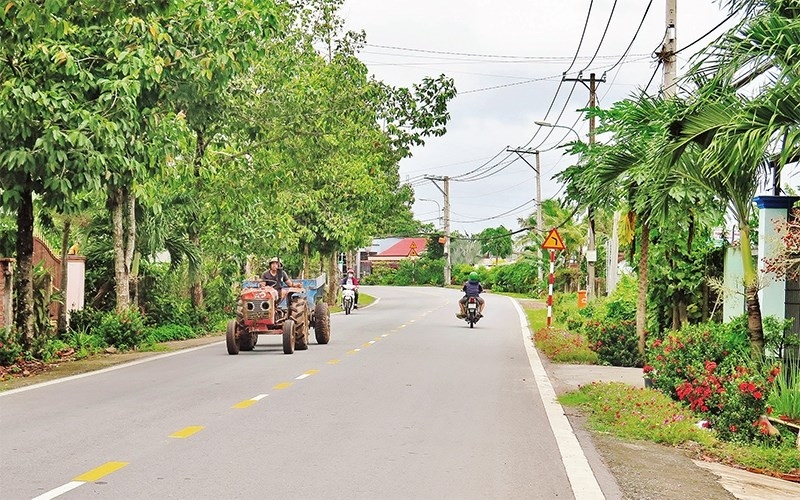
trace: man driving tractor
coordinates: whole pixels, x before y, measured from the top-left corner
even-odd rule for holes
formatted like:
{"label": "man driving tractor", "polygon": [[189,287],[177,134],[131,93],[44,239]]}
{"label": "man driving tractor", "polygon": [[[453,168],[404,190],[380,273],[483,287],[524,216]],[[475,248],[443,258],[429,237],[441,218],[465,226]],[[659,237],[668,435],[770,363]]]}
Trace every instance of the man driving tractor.
{"label": "man driving tractor", "polygon": [[261,278],[267,286],[270,286],[279,292],[281,300],[289,292],[284,288],[301,287],[302,289],[302,284],[297,284],[292,281],[280,265],[280,260],[276,257],[274,257],[269,260],[269,269],[262,274]]}

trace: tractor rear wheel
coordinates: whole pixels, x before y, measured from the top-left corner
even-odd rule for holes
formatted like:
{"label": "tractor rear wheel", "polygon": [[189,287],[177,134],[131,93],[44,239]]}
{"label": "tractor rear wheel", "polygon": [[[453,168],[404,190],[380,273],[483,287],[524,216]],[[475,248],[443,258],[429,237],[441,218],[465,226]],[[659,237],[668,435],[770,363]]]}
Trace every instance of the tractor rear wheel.
{"label": "tractor rear wheel", "polygon": [[237,355],[239,352],[239,346],[238,341],[236,337],[237,331],[237,324],[236,320],[230,320],[227,324],[226,333],[226,343],[228,354],[233,355]]}
{"label": "tractor rear wheel", "polygon": [[282,332],[283,346],[283,350],[284,354],[293,354],[295,347],[295,324],[294,320],[290,319],[286,319],[283,325]]}
{"label": "tractor rear wheel", "polygon": [[327,344],[330,339],[330,315],[327,303],[323,302],[320,302],[316,304],[314,311],[314,324],[315,336],[318,344]]}

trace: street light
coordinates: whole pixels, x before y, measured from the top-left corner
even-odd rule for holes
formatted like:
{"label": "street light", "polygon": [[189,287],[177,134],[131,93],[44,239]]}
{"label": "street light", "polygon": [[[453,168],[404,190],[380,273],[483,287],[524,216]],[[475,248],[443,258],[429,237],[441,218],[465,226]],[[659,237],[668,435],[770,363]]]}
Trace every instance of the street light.
{"label": "street light", "polygon": [[534,121],[535,124],[543,127],[554,128],[562,128],[567,129],[575,133],[576,137],[580,142],[580,136],[576,130],[571,127],[563,125],[556,124],[552,124],[548,122],[542,121]]}
{"label": "street light", "polygon": [[421,198],[417,200],[420,201],[425,201],[432,202],[436,204],[437,204],[438,211],[437,213],[438,215],[436,220],[441,221],[442,215],[442,211],[441,206],[438,201],[431,199],[425,199]]}

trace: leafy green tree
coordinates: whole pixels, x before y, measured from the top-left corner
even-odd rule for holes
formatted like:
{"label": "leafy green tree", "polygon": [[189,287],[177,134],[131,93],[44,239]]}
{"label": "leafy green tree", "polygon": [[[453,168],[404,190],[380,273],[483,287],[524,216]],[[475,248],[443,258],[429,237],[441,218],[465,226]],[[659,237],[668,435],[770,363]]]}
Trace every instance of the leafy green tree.
{"label": "leafy green tree", "polygon": [[513,251],[513,244],[511,232],[502,225],[496,228],[487,228],[480,232],[477,239],[480,241],[482,253],[494,256],[496,265],[500,258],[505,258],[511,255]]}
{"label": "leafy green tree", "polygon": [[101,188],[101,175],[110,172],[114,157],[107,150],[125,148],[124,130],[119,127],[129,119],[125,106],[133,101],[138,90],[136,84],[128,78],[110,78],[108,73],[122,66],[130,68],[142,62],[141,54],[135,53],[126,61],[106,42],[117,30],[107,28],[113,25],[123,31],[132,26],[131,20],[144,13],[139,6],[125,2],[103,1],[72,2],[55,0],[46,2],[20,0],[8,3],[0,14],[0,62],[0,79],[4,82],[0,90],[0,141],[4,146],[0,154],[0,189],[4,206],[16,211],[17,221],[16,251],[17,259],[17,326],[21,332],[24,346],[30,347],[33,334],[32,229],[34,220],[33,199],[37,195],[45,205],[60,209],[67,207],[74,192]]}

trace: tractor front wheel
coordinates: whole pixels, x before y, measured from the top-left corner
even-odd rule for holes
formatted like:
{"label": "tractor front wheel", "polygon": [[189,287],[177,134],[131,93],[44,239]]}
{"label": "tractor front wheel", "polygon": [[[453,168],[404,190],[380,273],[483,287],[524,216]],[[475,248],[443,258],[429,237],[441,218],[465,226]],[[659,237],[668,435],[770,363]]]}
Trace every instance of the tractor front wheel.
{"label": "tractor front wheel", "polygon": [[330,315],[327,303],[323,302],[320,302],[316,304],[314,311],[314,324],[315,336],[318,344],[327,344],[330,340]]}
{"label": "tractor front wheel", "polygon": [[257,341],[258,334],[249,332],[243,329],[238,335],[239,341],[239,351],[252,351]]}
{"label": "tractor front wheel", "polygon": [[231,320],[227,323],[226,334],[226,342],[227,350],[228,354],[233,355],[237,355],[239,352],[239,346],[237,336],[237,324],[236,320]]}
{"label": "tractor front wheel", "polygon": [[290,319],[286,319],[283,325],[282,332],[283,346],[283,350],[284,354],[293,354],[295,347],[295,324],[294,320]]}

